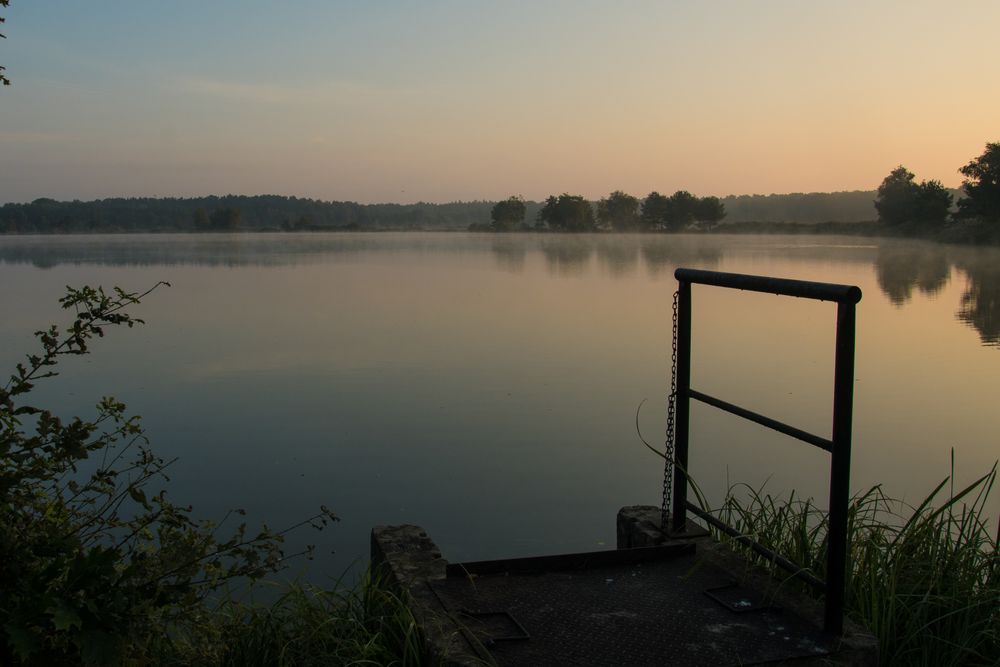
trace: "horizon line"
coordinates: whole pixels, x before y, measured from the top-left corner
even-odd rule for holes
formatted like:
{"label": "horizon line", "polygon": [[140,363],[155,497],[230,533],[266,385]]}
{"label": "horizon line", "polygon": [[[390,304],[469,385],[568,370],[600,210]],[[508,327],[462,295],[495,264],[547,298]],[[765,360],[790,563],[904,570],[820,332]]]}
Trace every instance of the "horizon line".
{"label": "horizon line", "polygon": [[[383,201],[373,202],[362,202],[346,199],[326,199],[294,195],[271,193],[243,194],[227,193],[225,194],[190,195],[124,195],[101,197],[85,200],[77,198],[71,199],[59,199],[52,197],[37,197],[30,201],[7,201],[0,205],[30,205],[42,200],[49,200],[58,203],[71,203],[76,202],[87,203],[110,200],[192,200],[196,199],[242,197],[248,198],[261,197],[282,197],[288,199],[304,200],[325,203],[346,203],[364,206],[396,205],[400,206],[433,205],[437,206],[455,204],[494,203],[508,199],[459,199],[439,202],[421,200],[406,202]],[[828,195],[866,193],[876,193],[877,188],[863,190],[859,189],[851,190],[777,192],[767,193],[751,193],[704,196],[717,196],[721,200],[745,197],[755,197]],[[541,203],[545,201],[524,198],[525,203]],[[964,186],[945,188],[950,191],[963,191]],[[595,199],[585,198],[589,202],[598,202],[603,197]],[[641,200],[646,196],[636,196]],[[558,194],[569,194],[567,191]],[[661,194],[672,194],[663,191]],[[520,197],[516,194],[509,196]]]}

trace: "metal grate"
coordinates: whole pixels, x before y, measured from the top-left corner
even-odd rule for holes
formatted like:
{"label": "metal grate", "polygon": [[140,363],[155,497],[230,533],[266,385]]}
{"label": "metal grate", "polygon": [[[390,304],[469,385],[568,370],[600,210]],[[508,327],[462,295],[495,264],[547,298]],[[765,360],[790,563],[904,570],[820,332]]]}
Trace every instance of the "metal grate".
{"label": "metal grate", "polygon": [[[476,574],[476,563],[452,566],[448,578],[427,582],[447,614],[461,621],[498,665],[633,665],[752,665],[797,658],[829,655],[836,650],[837,639],[795,615],[769,605],[760,594],[735,586],[731,574],[697,557],[690,548],[672,553],[663,552],[659,560],[631,559],[629,550],[609,552],[592,567],[578,561],[562,568],[559,561],[516,563],[503,572],[499,561],[492,562],[487,574]],[[614,564],[616,554],[622,561]]]}

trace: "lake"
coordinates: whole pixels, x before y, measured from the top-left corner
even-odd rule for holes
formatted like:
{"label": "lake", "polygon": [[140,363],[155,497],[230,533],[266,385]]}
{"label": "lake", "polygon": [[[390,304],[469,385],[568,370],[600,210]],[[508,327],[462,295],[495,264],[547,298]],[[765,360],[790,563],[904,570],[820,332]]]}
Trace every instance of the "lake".
{"label": "lake", "polygon": [[[948,474],[954,449],[957,486],[986,473],[1000,453],[1000,249],[944,246],[925,242],[848,237],[717,235],[500,235],[453,233],[316,234],[0,236],[0,362],[9,370],[33,347],[32,331],[66,319],[56,303],[67,285],[97,284],[141,291],[161,280],[170,281],[136,309],[145,327],[108,333],[87,357],[69,360],[60,377],[39,386],[39,397],[66,415],[87,413],[101,395],[113,394],[142,416],[155,452],[177,460],[172,469],[171,495],[211,519],[236,506],[273,527],[288,526],[325,503],[343,520],[322,534],[302,533],[289,546],[312,540],[319,548],[308,578],[323,584],[367,558],[368,532],[374,524],[409,522],[424,526],[452,561],[614,548],[616,510],[624,504],[660,504],[662,461],[640,444],[635,418],[645,439],[662,448],[669,377],[671,304],[677,266],[859,285],[865,294],[858,308],[852,489],[883,483],[886,493],[915,503]],[[831,426],[835,305],[695,285],[692,378],[694,388],[826,436]],[[777,493],[794,488],[825,503],[829,457],[822,451],[696,403],[692,407],[691,475],[715,501],[731,483],[745,483]],[[989,507],[995,522],[1000,503],[994,496]]]}

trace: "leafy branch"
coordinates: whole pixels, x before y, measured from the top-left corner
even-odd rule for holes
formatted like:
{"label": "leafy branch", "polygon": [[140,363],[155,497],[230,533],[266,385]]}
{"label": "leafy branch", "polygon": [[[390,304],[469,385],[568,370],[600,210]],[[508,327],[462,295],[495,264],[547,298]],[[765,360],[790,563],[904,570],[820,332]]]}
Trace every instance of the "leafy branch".
{"label": "leafy branch", "polygon": [[[6,86],[10,86],[10,80],[2,73],[6,70],[4,66],[0,66],[0,84]],[[9,0],[0,0],[0,6],[6,7],[9,6]],[[0,24],[3,24],[5,21],[4,17],[0,17]],[[7,38],[4,34],[0,33],[0,38]]]}

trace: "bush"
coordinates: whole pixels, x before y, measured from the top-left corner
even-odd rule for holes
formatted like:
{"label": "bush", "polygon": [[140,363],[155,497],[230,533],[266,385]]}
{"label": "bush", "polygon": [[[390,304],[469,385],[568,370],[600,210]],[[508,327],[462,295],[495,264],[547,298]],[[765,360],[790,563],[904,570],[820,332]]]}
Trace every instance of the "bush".
{"label": "bush", "polygon": [[[195,627],[206,615],[205,598],[236,579],[256,579],[280,569],[286,558],[280,545],[288,530],[248,532],[243,522],[227,537],[219,536],[220,524],[193,518],[191,507],[174,504],[164,491],[150,492],[149,483],[166,481],[167,462],[152,453],[138,417],[128,415],[124,404],[108,396],[99,400],[93,419],[64,419],[28,401],[36,382],[56,376],[55,368],[62,357],[88,354],[90,343],[110,326],[134,326],[143,322],[125,311],[163,283],[139,295],[116,288],[111,295],[98,288],[69,289],[61,305],[76,312],[72,325],[61,332],[57,326],[36,333],[42,350],[19,365],[0,391],[0,606],[0,664],[108,664],[145,660],[155,640]],[[326,508],[305,522],[320,528],[335,518]]]}
{"label": "bush", "polygon": [[288,586],[277,600],[264,604],[225,599],[192,634],[177,635],[161,642],[151,653],[154,663],[160,665],[196,665],[208,667],[280,667],[296,665],[373,665],[407,667],[431,663],[417,623],[405,600],[392,592],[391,587],[368,575],[354,588],[336,586],[332,591],[296,584]]}

